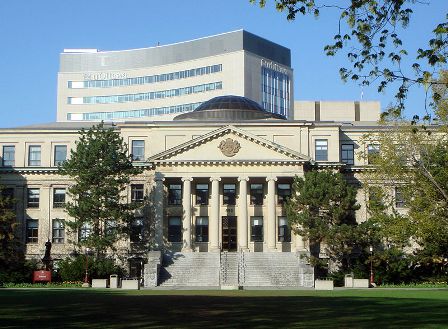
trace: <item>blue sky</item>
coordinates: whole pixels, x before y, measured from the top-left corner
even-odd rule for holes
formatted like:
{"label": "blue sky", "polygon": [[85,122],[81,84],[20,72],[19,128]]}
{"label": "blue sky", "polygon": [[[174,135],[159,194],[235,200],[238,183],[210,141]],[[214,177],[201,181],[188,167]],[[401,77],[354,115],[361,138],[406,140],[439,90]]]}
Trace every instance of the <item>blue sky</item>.
{"label": "blue sky", "polygon": [[[116,50],[149,47],[183,41],[239,29],[243,29],[280,44],[291,49],[295,83],[294,98],[301,100],[360,100],[361,88],[354,82],[343,83],[339,77],[338,69],[346,64],[345,56],[326,57],[323,51],[324,45],[331,41],[338,24],[337,15],[331,10],[322,13],[321,19],[299,17],[296,21],[288,22],[284,14],[275,11],[272,0],[267,0],[267,7],[262,9],[246,0],[178,0],[165,1],[143,0],[0,0],[0,79],[1,115],[0,128],[55,121],[56,109],[57,76],[60,52],[65,48],[96,48],[102,50]],[[431,5],[417,5],[411,25],[406,31],[404,41],[410,50],[425,46],[431,31],[438,22],[442,22],[448,10],[448,0],[431,0]],[[413,89],[407,103],[407,114],[423,113],[425,90]],[[378,94],[373,86],[363,90],[364,100],[380,100],[384,108],[393,101],[393,92]]]}

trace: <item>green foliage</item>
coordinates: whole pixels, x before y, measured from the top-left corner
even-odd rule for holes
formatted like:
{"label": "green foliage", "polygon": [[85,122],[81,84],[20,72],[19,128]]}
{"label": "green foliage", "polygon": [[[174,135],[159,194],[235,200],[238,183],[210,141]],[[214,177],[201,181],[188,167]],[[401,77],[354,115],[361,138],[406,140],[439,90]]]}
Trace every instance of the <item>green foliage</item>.
{"label": "green foliage", "polygon": [[124,193],[132,175],[138,174],[140,170],[134,168],[126,146],[117,132],[112,128],[106,129],[102,123],[87,130],[81,130],[79,139],[76,144],[76,149],[72,150],[70,158],[59,169],[60,174],[70,176],[75,182],[68,190],[72,200],[65,204],[66,211],[74,219],[66,222],[67,226],[76,233],[80,228],[87,225],[90,229],[90,235],[81,241],[76,242],[77,245],[93,249],[97,255],[105,252],[109,249],[113,250],[115,242],[127,233],[133,217],[133,211],[138,205],[125,203]]}
{"label": "green foliage", "polygon": [[84,281],[87,262],[88,274],[89,278],[108,279],[111,274],[117,274],[121,276],[125,273],[124,269],[116,264],[114,260],[110,258],[102,258],[87,257],[84,255],[79,255],[72,258],[68,257],[58,262],[58,274],[63,282],[72,281]]}
{"label": "green foliage", "polygon": [[63,282],[33,283],[7,283],[3,284],[4,289],[5,288],[79,288],[82,286],[82,282],[78,281],[79,282]]}
{"label": "green foliage", "polygon": [[311,257],[311,262],[319,268],[325,265],[325,260],[319,259],[319,252],[325,252],[335,264],[345,270],[349,270],[352,266],[352,259],[358,257],[362,253],[366,243],[365,238],[365,227],[356,224],[355,211],[360,208],[356,201],[356,189],[348,184],[341,174],[328,171],[312,171],[305,173],[304,177],[295,177],[293,185],[293,193],[286,205],[288,219],[294,232],[310,241]]}
{"label": "green foliage", "polygon": [[[276,9],[281,12],[286,12],[288,20],[294,20],[300,15],[312,15],[318,18],[321,11],[327,9],[338,10],[340,14],[339,20],[333,40],[323,48],[327,56],[333,56],[344,50],[351,67],[344,67],[339,69],[341,77],[344,81],[348,80],[359,81],[363,85],[377,84],[378,92],[384,92],[389,85],[397,86],[395,97],[398,104],[390,109],[390,114],[401,114],[410,88],[414,85],[424,86],[427,91],[430,86],[447,86],[447,81],[440,81],[437,76],[437,68],[446,67],[448,52],[448,22],[442,22],[433,28],[426,45],[422,44],[420,48],[415,49],[416,57],[411,65],[407,66],[403,60],[411,52],[404,43],[401,36],[411,20],[413,11],[423,4],[414,0],[364,0],[336,1],[332,2],[324,0],[274,0]],[[266,5],[267,0],[249,0],[253,3],[259,3],[262,8]]]}
{"label": "green foliage", "polygon": [[28,273],[29,268],[25,262],[22,245],[17,235],[19,228],[16,220],[15,207],[15,202],[8,190],[0,186],[0,282],[20,282],[29,278],[30,273]]}

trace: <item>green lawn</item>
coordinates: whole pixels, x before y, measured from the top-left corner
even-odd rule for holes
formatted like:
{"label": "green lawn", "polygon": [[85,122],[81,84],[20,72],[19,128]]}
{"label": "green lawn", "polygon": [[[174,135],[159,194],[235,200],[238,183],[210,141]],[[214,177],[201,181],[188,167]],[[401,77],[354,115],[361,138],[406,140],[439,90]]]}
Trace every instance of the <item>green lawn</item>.
{"label": "green lawn", "polygon": [[448,290],[383,290],[379,289],[330,291],[326,292],[304,291],[138,291],[64,289],[0,289],[0,328],[160,328],[164,327],[175,328],[310,328],[448,328]]}

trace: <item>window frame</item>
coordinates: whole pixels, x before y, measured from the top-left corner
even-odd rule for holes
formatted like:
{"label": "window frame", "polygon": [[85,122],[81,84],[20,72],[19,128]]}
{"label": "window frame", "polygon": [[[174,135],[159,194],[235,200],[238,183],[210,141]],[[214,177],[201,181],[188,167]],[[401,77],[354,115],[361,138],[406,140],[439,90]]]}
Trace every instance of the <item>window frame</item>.
{"label": "window frame", "polygon": [[[315,161],[328,161],[328,139],[315,139]],[[317,144],[321,142],[325,142],[325,145],[324,144],[320,145]]]}
{"label": "window frame", "polygon": [[[52,243],[61,244],[65,243],[65,226],[63,220],[59,218],[56,218],[52,220]],[[58,222],[59,226],[54,225]]]}
{"label": "window frame", "polygon": [[[395,186],[394,189],[394,200],[395,208],[400,209],[406,208],[406,202],[403,195],[403,192],[401,191],[402,187],[398,186]],[[397,197],[399,194],[400,198]]]}
{"label": "window frame", "polygon": [[[39,208],[40,206],[40,188],[27,188],[27,200],[26,207],[29,208]],[[35,194],[29,193],[33,191],[37,191],[37,193]],[[37,201],[33,201],[33,199],[37,199]]]}
{"label": "window frame", "polygon": [[[352,143],[344,143],[342,144],[341,145],[341,162],[346,164],[349,165],[354,165],[354,146],[356,146]],[[347,147],[347,146],[351,146],[351,150],[344,150],[344,146]],[[345,155],[349,154],[350,151],[351,153],[351,157],[348,156],[344,157],[344,153]]]}
{"label": "window frame", "polygon": [[[181,183],[169,183],[168,186],[168,205],[173,206],[177,206],[182,205],[182,196],[183,188]],[[174,186],[179,186],[179,188],[171,188]]]}
{"label": "window frame", "polygon": [[[27,219],[26,224],[26,243],[38,243],[39,225],[39,221],[36,219]],[[30,224],[32,223],[35,223],[35,227],[34,224],[31,228]]]}
{"label": "window frame", "polygon": [[[137,139],[131,141],[131,151],[132,161],[144,161],[145,157],[145,140]],[[134,145],[139,142],[143,143],[141,144],[143,145]],[[137,152],[135,152],[135,150],[140,150]]]}
{"label": "window frame", "polygon": [[[42,149],[41,145],[28,145],[28,166],[33,167],[37,167],[41,166],[42,160]],[[32,155],[37,155],[38,153],[38,159],[32,159]],[[33,152],[32,149],[35,148],[35,149]]]}
{"label": "window frame", "polygon": [[[182,242],[182,218],[179,216],[169,216],[168,219],[168,242],[171,242],[178,243]],[[175,225],[170,223],[174,220],[178,220],[179,225]]]}
{"label": "window frame", "polygon": [[[234,183],[224,183],[223,186],[223,205],[233,206],[236,205],[236,184]],[[233,188],[226,188],[226,186],[231,186],[232,184]],[[234,191],[231,193],[227,192],[229,191]]]}
{"label": "window frame", "polygon": [[[66,188],[55,187],[54,189],[53,187],[53,208],[63,208],[66,200]],[[57,200],[59,198],[55,197],[58,195],[63,195],[63,201]],[[57,193],[57,191],[64,191],[64,193]]]}
{"label": "window frame", "polygon": [[143,203],[145,198],[144,185],[145,184],[131,184],[131,202],[138,203]]}
{"label": "window frame", "polygon": [[[198,205],[208,205],[209,203],[210,192],[209,185],[208,183],[196,183],[195,186],[195,204]],[[201,185],[206,186],[208,187],[206,189],[197,187]]]}
{"label": "window frame", "polygon": [[[2,166],[5,167],[14,167],[15,165],[15,145],[3,145],[2,148]],[[12,153],[12,159],[9,158],[5,160],[5,156],[6,154],[11,155]],[[4,151],[8,148],[12,149],[12,152],[6,152]]]}
{"label": "window frame", "polygon": [[367,147],[367,164],[372,164],[374,158],[379,156],[380,154],[380,145],[378,144],[368,144]]}
{"label": "window frame", "polygon": [[[292,191],[292,184],[290,183],[278,183],[277,186],[277,204],[280,205],[284,205],[289,198],[291,197]],[[282,185],[287,185],[290,187],[287,189],[280,188],[281,184]],[[279,191],[289,191],[289,193],[281,192]]]}
{"label": "window frame", "polygon": [[[264,221],[263,216],[251,216],[250,219],[250,241],[253,242],[264,242]],[[261,225],[255,225],[255,220],[261,220]]]}
{"label": "window frame", "polygon": [[[209,217],[207,216],[196,216],[195,223],[195,242],[202,243],[209,242]],[[198,223],[202,220],[206,220],[207,224],[200,223]]]}
{"label": "window frame", "polygon": [[[61,144],[57,144],[59,145],[54,145],[54,158],[53,162],[54,166],[58,166],[63,164],[67,159],[68,148],[67,145]],[[59,151],[58,153],[57,149],[60,148],[64,148],[65,150],[64,154],[64,159],[58,159],[57,155],[62,153]]]}
{"label": "window frame", "polygon": [[[277,241],[280,242],[291,242],[291,229],[289,226],[289,224],[286,216],[278,216],[278,220],[277,224],[278,228]],[[286,221],[286,224],[283,224],[282,221]]]}
{"label": "window frame", "polygon": [[[258,206],[262,206],[264,202],[264,184],[262,183],[251,183],[249,187],[250,201],[250,205]],[[261,186],[261,188],[253,188],[256,186]]]}

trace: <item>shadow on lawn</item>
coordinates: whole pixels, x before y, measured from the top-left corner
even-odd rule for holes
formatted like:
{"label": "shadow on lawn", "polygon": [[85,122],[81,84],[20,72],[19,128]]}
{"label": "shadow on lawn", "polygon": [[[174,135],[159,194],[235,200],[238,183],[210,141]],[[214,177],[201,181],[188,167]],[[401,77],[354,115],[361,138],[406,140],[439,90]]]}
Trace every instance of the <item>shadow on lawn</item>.
{"label": "shadow on lawn", "polygon": [[153,327],[198,328],[292,328],[403,328],[444,327],[448,326],[447,300],[382,297],[334,297],[306,296],[277,296],[273,297],[259,296],[207,296],[183,295],[181,291],[176,295],[132,295],[106,292],[102,293],[76,290],[57,291],[53,290],[2,290],[0,294],[0,328],[53,328],[57,327],[68,328],[141,328]]}

